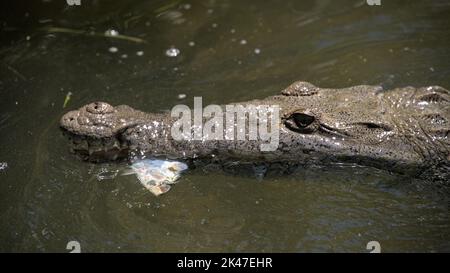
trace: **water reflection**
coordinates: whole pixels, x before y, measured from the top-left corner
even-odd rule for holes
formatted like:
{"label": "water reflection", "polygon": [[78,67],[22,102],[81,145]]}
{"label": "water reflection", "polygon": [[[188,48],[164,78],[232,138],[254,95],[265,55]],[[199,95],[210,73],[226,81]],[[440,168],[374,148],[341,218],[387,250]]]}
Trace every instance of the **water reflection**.
{"label": "water reflection", "polygon": [[[450,251],[448,194],[441,188],[367,168],[342,167],[298,170],[295,174],[265,177],[261,182],[252,177],[224,173],[220,170],[196,170],[183,177],[183,181],[167,195],[156,198],[143,189],[134,177],[119,176],[98,182],[98,174],[118,171],[125,163],[99,166],[81,162],[68,153],[66,140],[60,135],[57,122],[64,112],[95,100],[103,100],[113,104],[127,104],[146,111],[165,111],[184,99],[189,102],[193,96],[203,96],[205,103],[225,103],[273,95],[295,80],[306,80],[322,87],[339,87],[361,84],[380,84],[386,87],[411,85],[422,86],[435,85],[450,86],[448,1],[383,2],[382,7],[369,7],[362,1],[258,1],[245,3],[237,1],[83,1],[82,7],[67,7],[63,1],[9,2],[9,9],[1,8],[0,83],[1,110],[0,117],[0,161],[8,165],[0,171],[1,212],[4,220],[0,227],[0,250],[5,251],[64,251],[68,241],[78,240],[83,251],[349,251],[365,252],[367,241],[378,240],[384,251]],[[65,109],[61,107],[68,92],[73,94]]]}

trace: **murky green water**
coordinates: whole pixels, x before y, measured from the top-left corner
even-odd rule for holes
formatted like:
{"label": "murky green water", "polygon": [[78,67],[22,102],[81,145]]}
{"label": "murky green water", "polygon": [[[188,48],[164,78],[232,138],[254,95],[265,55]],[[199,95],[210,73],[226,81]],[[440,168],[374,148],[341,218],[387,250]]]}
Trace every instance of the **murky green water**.
{"label": "murky green water", "polygon": [[[124,164],[96,165],[81,162],[71,155],[57,125],[58,120],[66,111],[96,100],[102,100],[114,104],[127,104],[146,111],[165,111],[179,103],[178,94],[188,95],[182,102],[192,105],[194,96],[203,96],[205,104],[234,102],[273,95],[295,80],[305,80],[322,87],[340,87],[362,84],[381,84],[386,87],[440,85],[450,89],[450,1],[383,1],[381,6],[369,6],[363,1],[296,1],[83,1],[80,7],[69,7],[62,1],[3,1],[0,10],[0,163],[0,251],[65,252],[68,241],[79,240],[83,252],[106,251],[160,251],[305,252],[313,251],[366,252],[367,241],[380,241],[382,251],[450,251],[450,203],[447,191],[424,181],[414,181],[372,169],[351,167],[315,168],[300,170],[291,175],[268,177],[262,181],[246,176],[229,175],[219,171],[194,170],[183,176],[180,182],[166,195],[155,197],[143,188],[134,176],[123,176],[99,181],[96,175],[104,170],[123,169]],[[109,28],[134,39],[119,39],[101,36]],[[178,57],[167,57],[165,51],[173,46],[180,50]],[[74,93],[64,110],[62,105],[68,91]]]}

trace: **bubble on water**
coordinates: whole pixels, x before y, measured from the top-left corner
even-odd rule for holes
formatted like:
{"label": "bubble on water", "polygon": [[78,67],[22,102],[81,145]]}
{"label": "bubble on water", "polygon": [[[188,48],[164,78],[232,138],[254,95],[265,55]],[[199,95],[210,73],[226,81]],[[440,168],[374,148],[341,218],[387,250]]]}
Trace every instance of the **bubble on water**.
{"label": "bubble on water", "polygon": [[176,57],[180,54],[180,50],[174,47],[172,47],[166,50],[166,56],[171,57]]}
{"label": "bubble on water", "polygon": [[247,41],[244,39],[240,41],[240,44],[243,45],[247,44]]}
{"label": "bubble on water", "polygon": [[118,52],[118,48],[116,47],[111,47],[107,50],[109,50],[109,52],[114,53]]}
{"label": "bubble on water", "polygon": [[113,29],[109,29],[105,31],[105,36],[118,36],[119,34],[119,32],[117,30]]}
{"label": "bubble on water", "polygon": [[195,42],[191,41],[187,44],[189,44],[189,46],[192,46],[190,47],[195,46]]}
{"label": "bubble on water", "polygon": [[188,96],[185,94],[179,94],[178,97],[178,99],[184,99]]}
{"label": "bubble on water", "polygon": [[0,162],[0,171],[1,171],[5,170],[8,166],[7,162]]}
{"label": "bubble on water", "polygon": [[262,51],[258,48],[255,48],[254,51],[255,54],[260,54],[261,52]]}
{"label": "bubble on water", "polygon": [[142,51],[137,51],[136,54],[138,56],[143,56],[144,54],[144,52]]}

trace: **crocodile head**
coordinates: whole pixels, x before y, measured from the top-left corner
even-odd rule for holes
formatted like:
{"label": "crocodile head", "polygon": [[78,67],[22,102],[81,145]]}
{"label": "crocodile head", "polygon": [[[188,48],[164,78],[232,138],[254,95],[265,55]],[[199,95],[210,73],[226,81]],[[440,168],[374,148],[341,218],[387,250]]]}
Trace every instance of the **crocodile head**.
{"label": "crocodile head", "polygon": [[416,88],[408,87],[385,91],[381,86],[358,86],[340,89],[323,89],[306,82],[296,82],[281,92],[281,95],[270,97],[264,100],[264,104],[279,104],[281,109],[281,117],[279,157],[295,158],[299,161],[316,163],[326,161],[359,163],[365,165],[370,165],[400,172],[417,171],[416,167],[433,162],[448,162],[449,148],[448,138],[450,113],[448,91],[441,87]]}
{"label": "crocodile head", "polygon": [[449,90],[436,86],[421,88],[408,87],[389,90],[384,90],[380,87],[363,85],[340,89],[319,88],[307,82],[296,82],[285,89],[278,95],[259,100],[255,100],[239,103],[243,105],[278,105],[280,109],[280,128],[278,150],[271,152],[262,152],[255,143],[250,141],[238,142],[223,140],[219,143],[212,141],[188,141],[178,143],[171,139],[168,128],[173,120],[166,114],[144,113],[125,105],[113,106],[103,102],[98,102],[86,105],[75,111],[69,112],[62,117],[60,124],[73,143],[71,148],[85,159],[96,161],[123,158],[127,156],[129,151],[137,148],[156,154],[191,154],[233,156],[243,160],[248,159],[262,159],[266,161],[292,161],[301,163],[348,162],[372,166],[404,173],[440,165],[448,166],[450,145],[449,141],[450,101]]}
{"label": "crocodile head", "polygon": [[113,106],[104,102],[95,102],[84,106],[76,110],[67,113],[60,119],[60,126],[71,142],[71,147],[72,151],[79,155],[84,159],[92,161],[96,161],[113,160],[123,158],[127,156],[129,148],[126,142],[121,136],[121,132],[142,122],[146,119],[147,114],[125,105]]}

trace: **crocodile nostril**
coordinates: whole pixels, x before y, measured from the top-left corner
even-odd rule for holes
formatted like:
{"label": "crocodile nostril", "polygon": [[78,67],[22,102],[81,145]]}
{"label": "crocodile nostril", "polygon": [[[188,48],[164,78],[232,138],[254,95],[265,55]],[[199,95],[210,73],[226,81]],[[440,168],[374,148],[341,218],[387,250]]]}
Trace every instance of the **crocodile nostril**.
{"label": "crocodile nostril", "polygon": [[103,102],[94,102],[96,103],[92,103],[86,106],[86,111],[95,114],[101,114],[112,113],[114,110],[113,106],[110,105],[110,104]]}

